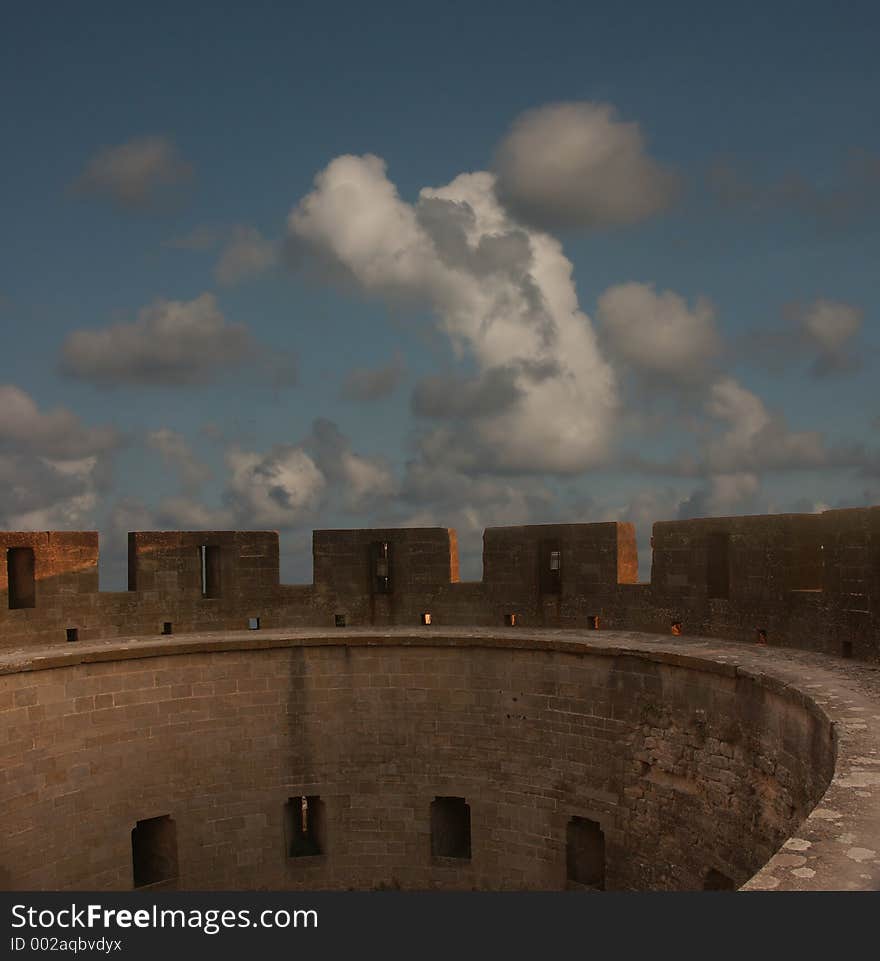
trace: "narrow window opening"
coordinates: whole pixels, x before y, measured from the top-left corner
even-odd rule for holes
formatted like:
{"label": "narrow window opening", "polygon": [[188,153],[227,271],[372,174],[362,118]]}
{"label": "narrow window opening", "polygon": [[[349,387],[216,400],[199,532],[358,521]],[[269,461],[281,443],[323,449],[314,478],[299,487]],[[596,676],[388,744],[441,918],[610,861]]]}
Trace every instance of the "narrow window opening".
{"label": "narrow window opening", "polygon": [[178,875],[178,865],[176,825],[169,815],[138,821],[131,833],[132,845],[133,881],[135,888],[175,879]]}
{"label": "narrow window opening", "polygon": [[78,632],[78,628],[66,628],[66,640],[69,642],[77,642],[79,639]]}
{"label": "narrow window opening", "polygon": [[574,817],[567,824],[566,839],[566,852],[567,880],[576,884],[604,891],[605,881],[605,845],[604,834],[598,822],[586,818]]}
{"label": "narrow window opening", "polygon": [[720,872],[714,869],[710,869],[707,873],[704,879],[703,890],[708,891],[736,891],[736,886],[732,879]]}
{"label": "narrow window opening", "polygon": [[542,541],[540,545],[539,558],[540,556],[539,587],[542,594],[561,594],[561,584],[562,552],[557,541]]}
{"label": "narrow window opening", "polygon": [[671,632],[673,636],[681,636],[683,628],[682,622],[680,619],[672,620],[671,627]]}
{"label": "narrow window opening", "polygon": [[724,599],[729,598],[730,589],[729,584],[729,554],[730,536],[726,531],[708,534],[707,549],[707,586],[709,598]]}
{"label": "narrow window opening", "polygon": [[319,796],[297,796],[289,799],[285,808],[285,825],[288,857],[306,857],[324,854],[324,806]]}
{"label": "narrow window opening", "polygon": [[260,630],[261,625],[259,617],[250,617],[248,620],[248,626],[249,630]]}
{"label": "narrow window opening", "polygon": [[591,630],[600,630],[600,617],[596,615],[588,616],[588,625]]}
{"label": "narrow window opening", "polygon": [[32,548],[10,548],[7,552],[8,605],[10,609],[34,608],[36,599],[35,582],[35,567],[34,552]]}
{"label": "narrow window opening", "polygon": [[848,640],[842,642],[842,657],[847,658],[853,658],[853,642]]}
{"label": "narrow window opening", "polygon": [[221,596],[221,547],[214,545],[201,545],[199,549],[201,580],[201,593],[204,598],[217,598]]}
{"label": "narrow window opening", "polygon": [[431,856],[465,859],[471,859],[471,839],[470,808],[463,797],[436,797],[431,806]]}
{"label": "narrow window opening", "polygon": [[162,635],[171,635],[173,632],[173,622],[163,622]]}
{"label": "narrow window opening", "polygon": [[432,616],[430,612],[424,612],[421,616],[421,624],[428,626],[432,624]]}
{"label": "narrow window opening", "polygon": [[336,614],[334,615],[335,621],[335,625],[337,628],[346,626],[346,614]]}
{"label": "narrow window opening", "polygon": [[505,626],[512,627],[517,625],[517,615],[514,613],[509,613],[504,615]]}
{"label": "narrow window opening", "polygon": [[372,545],[373,587],[374,593],[381,594],[388,594],[392,593],[391,566],[391,548],[389,542],[378,542]]}

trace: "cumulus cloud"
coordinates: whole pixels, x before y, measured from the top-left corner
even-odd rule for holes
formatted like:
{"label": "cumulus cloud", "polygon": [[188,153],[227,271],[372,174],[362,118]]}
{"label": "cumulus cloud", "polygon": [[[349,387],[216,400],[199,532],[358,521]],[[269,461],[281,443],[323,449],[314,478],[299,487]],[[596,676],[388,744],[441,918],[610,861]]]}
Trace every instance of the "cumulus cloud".
{"label": "cumulus cloud", "polygon": [[88,427],[72,412],[64,407],[42,412],[29,394],[14,385],[0,385],[0,450],[11,449],[35,453],[58,460],[75,459],[108,451],[120,442],[119,434],[110,427]]}
{"label": "cumulus cloud", "polygon": [[760,489],[760,480],[756,474],[745,472],[712,475],[679,506],[678,516],[683,519],[696,517],[726,515],[733,513],[757,512],[756,497]]}
{"label": "cumulus cloud", "polygon": [[820,298],[808,304],[793,307],[788,310],[799,323],[802,332],[816,352],[813,371],[817,376],[843,371],[856,366],[857,359],[851,352],[852,342],[862,325],[863,313],[861,309],[845,303],[832,301]]}
{"label": "cumulus cloud", "polygon": [[236,527],[236,517],[229,508],[212,508],[189,497],[179,495],[161,499],[154,515],[159,529],[206,530],[224,530]]}
{"label": "cumulus cloud", "polygon": [[69,335],[63,346],[60,367],[64,374],[102,386],[129,384],[168,386],[200,383],[208,380],[222,369],[239,366],[255,356],[257,350],[245,325],[227,323],[213,295],[204,293],[190,302],[159,300],[141,310],[134,322],[117,324],[103,328],[78,330]]}
{"label": "cumulus cloud", "polygon": [[111,542],[120,552],[125,545],[127,534],[134,531],[144,531],[157,530],[161,528],[156,522],[154,512],[143,502],[136,497],[126,496],[116,500],[109,512],[107,519]]}
{"label": "cumulus cloud", "polygon": [[2,385],[0,389],[0,484],[4,492],[0,509],[0,528],[25,530],[68,529],[92,524],[99,493],[106,487],[111,456],[123,439],[110,427],[89,427],[65,407],[42,412],[29,394],[14,385]]}
{"label": "cumulus cloud", "polygon": [[748,331],[738,338],[737,352],[744,362],[776,372],[780,372],[793,365],[809,361],[811,375],[818,378],[855,372],[877,356],[877,345],[865,342],[861,335],[864,322],[864,312],[861,308],[848,303],[818,297],[814,301],[789,303],[781,307],[782,323]]}
{"label": "cumulus cloud", "polygon": [[76,190],[106,199],[121,208],[132,209],[148,207],[163,189],[180,185],[193,177],[193,168],[181,156],[175,144],[166,136],[140,136],[117,145],[102,148],[89,161],[74,185]]}
{"label": "cumulus cloud", "polygon": [[348,400],[366,402],[381,400],[391,395],[399,385],[405,374],[405,364],[401,355],[396,354],[389,363],[378,368],[357,367],[351,370],[346,377],[341,390],[341,395]]}
{"label": "cumulus cloud", "polygon": [[287,528],[301,523],[316,510],[320,503],[326,487],[326,479],[311,456],[299,446],[279,445],[262,454],[233,448],[227,451],[226,460],[230,473],[226,497],[236,516],[246,518],[254,527]]}
{"label": "cumulus cloud", "polygon": [[95,458],[85,459],[76,464],[69,462],[53,462],[47,459],[23,454],[0,453],[0,484],[5,492],[0,509],[0,529],[13,530],[44,530],[77,528],[91,523],[97,498],[94,476]]}
{"label": "cumulus cloud", "polygon": [[[339,156],[316,176],[315,189],[292,210],[287,223],[293,241],[328,262],[336,262],[363,292],[392,301],[406,300],[432,309],[457,356],[475,362],[479,378],[511,381],[510,403],[498,409],[472,411],[460,422],[435,434],[434,446],[448,438],[459,459],[483,470],[577,472],[605,458],[616,404],[616,389],[612,371],[601,355],[589,319],[580,311],[571,275],[573,269],[554,237],[516,225],[495,199],[493,175],[484,172],[461,175],[444,188],[423,188],[415,206],[401,201],[378,156]],[[460,417],[461,411],[452,409],[449,416]]]}
{"label": "cumulus cloud", "polygon": [[522,221],[543,228],[606,227],[635,223],[662,211],[671,203],[677,191],[677,177],[647,154],[639,124],[619,120],[612,105],[589,102],[556,103],[527,111],[518,118],[496,151],[494,167],[497,177],[497,193],[503,205]]}
{"label": "cumulus cloud", "polygon": [[712,386],[706,410],[712,417],[726,425],[724,431],[707,443],[705,453],[706,466],[714,474],[737,474],[764,469],[791,469],[817,467],[827,464],[829,456],[821,434],[815,431],[797,432],[789,430],[782,416],[770,412],[759,397],[730,377],[723,377]]}
{"label": "cumulus cloud", "polygon": [[379,458],[369,458],[354,452],[350,442],[341,432],[336,424],[326,419],[317,419],[313,424],[311,433],[302,446],[312,454],[315,463],[327,482],[339,491],[344,509],[352,511],[377,508],[381,502],[395,493],[396,486],[390,466]]}
{"label": "cumulus cloud", "polygon": [[149,446],[160,453],[165,464],[178,472],[184,490],[191,491],[197,490],[211,475],[210,470],[196,458],[184,437],[168,427],[146,433],[146,441]]}
{"label": "cumulus cloud", "polygon": [[420,416],[438,418],[464,418],[484,416],[503,412],[521,398],[523,391],[520,380],[520,365],[490,368],[480,377],[467,378],[453,371],[443,375],[426,376],[416,387],[411,398],[412,411]]}
{"label": "cumulus cloud", "polygon": [[647,375],[657,375],[663,379],[659,383],[693,382],[707,376],[720,351],[721,341],[715,323],[715,309],[705,298],[698,298],[692,309],[679,294],[669,291],[657,293],[652,285],[631,282],[608,288],[599,299],[597,315],[610,350],[624,363]]}
{"label": "cumulus cloud", "polygon": [[264,237],[255,227],[239,226],[232,230],[231,234],[224,244],[214,271],[215,279],[222,285],[231,285],[258,276],[277,264],[278,256],[275,243]]}
{"label": "cumulus cloud", "polygon": [[226,508],[211,508],[185,496],[174,496],[162,499],[153,507],[134,497],[122,497],[115,502],[107,517],[108,530],[111,540],[111,553],[124,553],[128,533],[134,531],[179,530],[219,530],[234,529],[235,519],[233,512]]}

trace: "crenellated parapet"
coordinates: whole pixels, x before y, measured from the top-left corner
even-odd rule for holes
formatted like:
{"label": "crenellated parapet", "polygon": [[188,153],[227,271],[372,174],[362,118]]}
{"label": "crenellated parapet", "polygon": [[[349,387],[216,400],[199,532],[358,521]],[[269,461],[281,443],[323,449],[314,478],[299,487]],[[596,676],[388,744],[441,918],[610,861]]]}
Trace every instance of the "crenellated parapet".
{"label": "crenellated parapet", "polygon": [[638,584],[637,543],[631,523],[536,525],[486,529],[483,538],[483,580],[461,582],[455,531],[444,528],[404,528],[314,531],[312,584],[280,584],[278,533],[262,531],[135,532],[129,535],[129,591],[103,592],[98,590],[98,535],[94,532],[0,533],[6,563],[0,564],[0,642],[5,647],[117,637],[257,628],[415,625],[582,627],[669,631],[672,621],[681,620],[683,632],[752,641],[764,630],[768,643],[874,660],[880,651],[880,506],[819,513],[715,518],[660,522],[653,526],[651,582]]}

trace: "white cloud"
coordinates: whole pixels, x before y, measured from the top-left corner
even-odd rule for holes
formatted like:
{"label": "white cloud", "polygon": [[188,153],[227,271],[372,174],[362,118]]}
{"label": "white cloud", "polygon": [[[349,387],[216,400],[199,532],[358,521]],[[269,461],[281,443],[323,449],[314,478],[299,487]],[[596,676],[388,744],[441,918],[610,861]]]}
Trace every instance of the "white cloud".
{"label": "white cloud", "polygon": [[339,430],[336,424],[326,419],[315,419],[310,434],[303,444],[329,485],[340,494],[343,508],[350,511],[374,510],[381,506],[382,502],[394,494],[397,486],[389,465],[379,458],[366,457],[353,451],[349,440]]}
{"label": "white cloud", "polygon": [[154,513],[159,529],[206,530],[219,530],[234,529],[236,525],[236,518],[231,510],[224,508],[211,508],[186,496],[175,496],[162,499]]}
{"label": "white cloud", "polygon": [[809,305],[802,315],[802,321],[805,331],[826,351],[837,352],[861,327],[862,315],[860,310],[849,305],[820,299]]}
{"label": "white cloud", "polygon": [[813,431],[803,432],[790,431],[781,415],[772,414],[758,396],[730,377],[723,377],[712,386],[707,405],[707,413],[728,426],[724,432],[707,443],[705,454],[708,470],[714,474],[736,474],[764,469],[791,469],[821,466],[827,462],[829,456],[821,434]]}
{"label": "white cloud", "polygon": [[117,432],[110,427],[86,427],[75,414],[65,408],[57,408],[42,413],[31,396],[15,385],[0,385],[0,447],[28,451],[62,459],[81,457],[110,450],[120,442]]}
{"label": "white cloud", "polygon": [[817,300],[795,311],[802,329],[818,353],[814,366],[814,373],[821,375],[844,369],[853,365],[855,360],[848,351],[853,339],[860,329],[863,321],[863,314],[862,310],[849,304],[821,299]]}
{"label": "white cloud", "polygon": [[0,389],[0,489],[4,490],[0,504],[0,528],[15,530],[35,530],[79,528],[92,525],[100,491],[106,486],[110,457],[122,440],[111,427],[88,427],[73,413],[63,407],[43,412],[26,392],[13,385],[2,385]]}
{"label": "white cloud", "polygon": [[117,145],[103,148],[92,157],[74,185],[77,190],[103,197],[122,208],[135,208],[148,206],[154,200],[161,189],[181,184],[192,178],[192,166],[183,160],[176,146],[169,138],[162,136],[140,136]]}
{"label": "white cloud", "polygon": [[269,528],[285,528],[299,525],[318,508],[326,487],[326,479],[311,456],[300,447],[280,445],[263,454],[249,452],[234,448],[227,451],[226,458],[231,474],[227,489],[227,497],[237,517],[245,518],[250,525]]}
{"label": "white cloud", "polygon": [[344,451],[341,456],[341,468],[346,484],[346,495],[351,508],[355,510],[371,504],[375,499],[387,497],[395,492],[395,482],[390,470],[383,465],[350,451]]}
{"label": "white cloud", "polygon": [[617,396],[612,371],[600,354],[590,321],[580,310],[571,276],[572,268],[554,237],[521,228],[511,220],[495,198],[491,173],[464,174],[442,189],[423,188],[416,206],[403,202],[386,176],[382,159],[370,155],[338,157],[316,176],[315,188],[291,213],[287,222],[293,242],[342,268],[363,291],[393,301],[403,300],[432,307],[457,356],[475,361],[478,379],[495,377],[499,369],[508,370],[513,390],[508,406],[462,418],[454,408],[448,412],[455,422],[451,430],[435,432],[434,446],[447,437],[460,459],[487,470],[577,472],[605,458]]}
{"label": "white cloud", "polygon": [[141,310],[134,322],[117,324],[103,328],[78,330],[69,335],[62,348],[61,370],[70,376],[104,386],[126,384],[173,386],[203,382],[216,374],[218,370],[242,365],[253,357],[256,351],[249,332],[244,325],[227,323],[212,293],[204,293],[192,301],[173,301],[159,300]]}
{"label": "white cloud", "polygon": [[157,530],[161,528],[156,522],[154,512],[145,504],[136,498],[130,496],[126,496],[117,500],[113,505],[109,513],[108,520],[111,547],[120,557],[124,555],[126,547],[126,537],[129,532]]}
{"label": "white cloud", "polygon": [[876,345],[861,342],[859,337],[864,321],[864,310],[848,303],[819,298],[808,303],[796,302],[783,305],[781,312],[785,323],[776,327],[768,326],[748,331],[740,337],[739,351],[744,361],[777,372],[806,358],[811,359],[811,373],[817,377],[854,372],[877,355]]}
{"label": "white cloud", "polygon": [[637,123],[620,121],[612,105],[588,102],[555,103],[525,112],[515,122],[496,152],[495,167],[498,177],[497,191],[503,204],[519,219],[542,228],[601,227],[629,224],[643,220],[669,206],[677,190],[677,177],[646,154],[643,135]]}
{"label": "white cloud", "polygon": [[692,309],[681,296],[671,291],[656,293],[652,285],[631,282],[609,288],[599,298],[597,315],[611,351],[626,364],[645,374],[657,374],[662,380],[652,382],[658,386],[698,380],[706,376],[720,351],[721,341],[714,322],[715,310],[709,301],[699,297]]}
{"label": "white cloud", "polygon": [[88,458],[74,465],[68,462],[53,462],[48,459],[25,454],[0,453],[0,481],[4,494],[0,510],[0,529],[13,530],[43,530],[80,528],[92,525],[97,499],[97,491],[94,458]]}
{"label": "white cloud", "polygon": [[757,510],[755,498],[760,489],[760,480],[756,474],[745,472],[728,474],[718,474],[709,476],[704,484],[695,490],[687,500],[683,501],[679,508],[679,516],[683,518],[726,515],[732,513],[743,513],[743,508]]}

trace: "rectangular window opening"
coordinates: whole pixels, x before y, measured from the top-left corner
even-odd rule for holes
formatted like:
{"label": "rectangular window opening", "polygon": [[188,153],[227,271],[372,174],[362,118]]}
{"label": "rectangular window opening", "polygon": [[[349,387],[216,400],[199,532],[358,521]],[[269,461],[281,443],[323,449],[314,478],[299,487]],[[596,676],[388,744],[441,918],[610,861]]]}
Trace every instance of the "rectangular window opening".
{"label": "rectangular window opening", "polygon": [[544,594],[561,594],[562,552],[558,541],[541,541],[539,555],[540,559],[539,582],[540,591]]}
{"label": "rectangular window opening", "polygon": [[391,549],[389,542],[375,542],[372,546],[372,574],[373,592],[377,594],[390,594],[392,590]]}
{"label": "rectangular window opening", "polygon": [[324,854],[324,805],[319,796],[297,796],[289,799],[285,807],[285,828],[288,857],[298,857],[316,856]]}
{"label": "rectangular window opening", "polygon": [[346,626],[346,614],[335,614],[334,617],[335,625],[337,628]]}
{"label": "rectangular window opening", "polygon": [[428,626],[432,624],[432,616],[430,612],[424,612],[421,616],[421,621],[422,625]]}
{"label": "rectangular window opening", "polygon": [[250,617],[248,620],[248,630],[260,630],[261,626],[260,617]]}
{"label": "rectangular window opening", "polygon": [[509,613],[504,615],[504,620],[505,626],[512,627],[517,625],[517,614],[513,613]]}
{"label": "rectangular window opening", "polygon": [[471,837],[470,808],[463,797],[436,797],[431,805],[431,856],[464,859],[471,859]]}
{"label": "rectangular window opening", "polygon": [[848,640],[842,642],[842,649],[841,653],[843,658],[853,658],[853,642]]}
{"label": "rectangular window opening", "polygon": [[133,872],[133,884],[135,888],[142,887],[178,878],[178,863],[176,825],[169,815],[138,821],[131,833]]}
{"label": "rectangular window opening", "polygon": [[717,532],[708,534],[707,547],[707,580],[708,598],[725,599],[729,598],[730,588],[729,584],[730,568],[729,558],[730,536],[728,532]]}
{"label": "rectangular window opening", "polygon": [[173,632],[173,622],[163,622],[162,635],[171,635]]}
{"label": "rectangular window opening", "polygon": [[66,628],[66,640],[69,642],[77,642],[79,639],[78,632],[78,628]]}
{"label": "rectangular window opening", "polygon": [[201,545],[199,549],[201,584],[201,593],[204,598],[217,598],[221,596],[221,547],[214,545]]}
{"label": "rectangular window opening", "polygon": [[605,881],[605,847],[604,834],[598,822],[583,817],[573,817],[567,825],[566,846],[567,880],[576,884],[604,891]]}
{"label": "rectangular window opening", "polygon": [[35,577],[35,565],[34,552],[32,548],[23,547],[7,549],[7,558],[8,605],[10,609],[34,608],[36,604]]}

